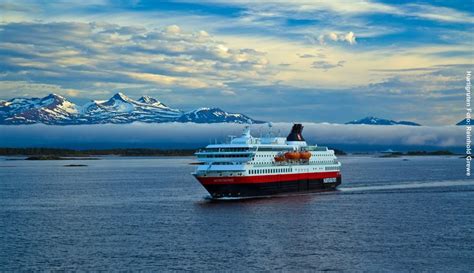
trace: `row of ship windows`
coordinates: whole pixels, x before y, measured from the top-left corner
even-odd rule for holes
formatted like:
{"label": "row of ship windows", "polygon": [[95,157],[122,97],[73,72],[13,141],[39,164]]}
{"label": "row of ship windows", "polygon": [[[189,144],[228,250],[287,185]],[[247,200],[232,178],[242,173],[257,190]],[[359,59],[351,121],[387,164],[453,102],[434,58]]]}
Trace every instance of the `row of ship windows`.
{"label": "row of ship windows", "polygon": [[339,170],[339,167],[325,167],[325,170]]}
{"label": "row of ship windows", "polygon": [[201,151],[206,152],[237,152],[248,151],[251,149],[247,148],[208,148]]}
{"label": "row of ship windows", "polygon": [[278,173],[282,173],[291,172],[291,168],[280,168],[278,169],[263,169],[249,170],[249,174],[261,174]]}
{"label": "row of ship windows", "polygon": [[203,158],[201,157],[208,158],[233,158],[237,157],[241,158],[243,157],[247,157],[250,155],[246,154],[217,154],[213,155],[211,154],[209,155],[198,155],[198,158]]}
{"label": "row of ship windows", "polygon": [[337,162],[334,160],[331,161],[310,161],[310,163],[314,163],[329,164],[333,164]]}
{"label": "row of ship windows", "polygon": [[212,165],[242,165],[242,162],[213,162]]}
{"label": "row of ship windows", "polygon": [[250,164],[259,165],[269,165],[269,162],[267,161],[260,161],[262,162],[257,161],[255,162],[250,162]]}

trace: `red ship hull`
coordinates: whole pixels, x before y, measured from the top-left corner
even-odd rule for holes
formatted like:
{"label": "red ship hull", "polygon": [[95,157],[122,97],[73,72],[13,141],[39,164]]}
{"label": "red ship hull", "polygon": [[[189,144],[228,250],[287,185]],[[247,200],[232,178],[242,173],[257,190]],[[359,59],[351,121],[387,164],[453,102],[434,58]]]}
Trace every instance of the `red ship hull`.
{"label": "red ship hull", "polygon": [[342,179],[340,172],[320,172],[316,173],[281,174],[254,176],[240,176],[218,177],[196,176],[197,180],[203,185],[213,198],[234,197],[253,197],[273,195],[298,192],[312,192],[334,190],[340,184]]}

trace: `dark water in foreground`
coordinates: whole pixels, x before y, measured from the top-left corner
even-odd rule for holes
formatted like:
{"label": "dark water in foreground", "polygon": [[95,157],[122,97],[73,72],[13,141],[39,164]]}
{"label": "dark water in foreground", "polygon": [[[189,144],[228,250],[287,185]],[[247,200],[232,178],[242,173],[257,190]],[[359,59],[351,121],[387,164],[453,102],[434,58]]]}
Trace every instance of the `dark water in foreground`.
{"label": "dark water in foreground", "polygon": [[[111,158],[95,161],[8,161],[0,158],[0,271],[57,269],[62,270],[128,270],[263,271],[339,270],[402,271],[412,270],[465,271],[474,270],[474,180],[464,177],[464,160],[456,157],[412,157],[407,161],[397,158],[341,157],[343,164],[343,184],[338,192],[215,203],[205,199],[207,193],[189,174],[194,167],[188,164],[193,158]],[[63,167],[64,164],[88,164],[88,167]]]}

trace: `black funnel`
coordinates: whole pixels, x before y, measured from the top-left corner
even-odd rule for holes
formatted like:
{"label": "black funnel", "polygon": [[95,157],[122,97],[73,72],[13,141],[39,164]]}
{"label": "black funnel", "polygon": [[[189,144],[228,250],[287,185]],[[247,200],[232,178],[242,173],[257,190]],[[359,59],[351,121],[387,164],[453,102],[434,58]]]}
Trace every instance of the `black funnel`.
{"label": "black funnel", "polygon": [[303,128],[302,124],[294,124],[290,133],[287,137],[286,140],[289,141],[305,141],[302,135],[302,132]]}

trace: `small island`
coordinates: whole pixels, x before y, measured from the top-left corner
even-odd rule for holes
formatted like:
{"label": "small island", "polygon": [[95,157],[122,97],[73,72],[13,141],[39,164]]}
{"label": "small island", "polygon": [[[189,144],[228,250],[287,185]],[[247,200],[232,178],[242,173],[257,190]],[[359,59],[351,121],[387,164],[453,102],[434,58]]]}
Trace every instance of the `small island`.
{"label": "small island", "polygon": [[25,159],[26,160],[99,160],[99,158],[91,157],[64,157],[53,155],[39,155],[37,156],[30,156]]}
{"label": "small island", "polygon": [[406,156],[445,156],[456,155],[456,154],[448,150],[439,150],[437,151],[410,151],[403,153],[405,152],[394,152],[386,153],[380,156],[380,157],[384,158],[388,158]]}
{"label": "small island", "polygon": [[334,150],[334,154],[337,156],[344,156],[348,154],[344,151],[339,149],[333,148],[328,148]]}

